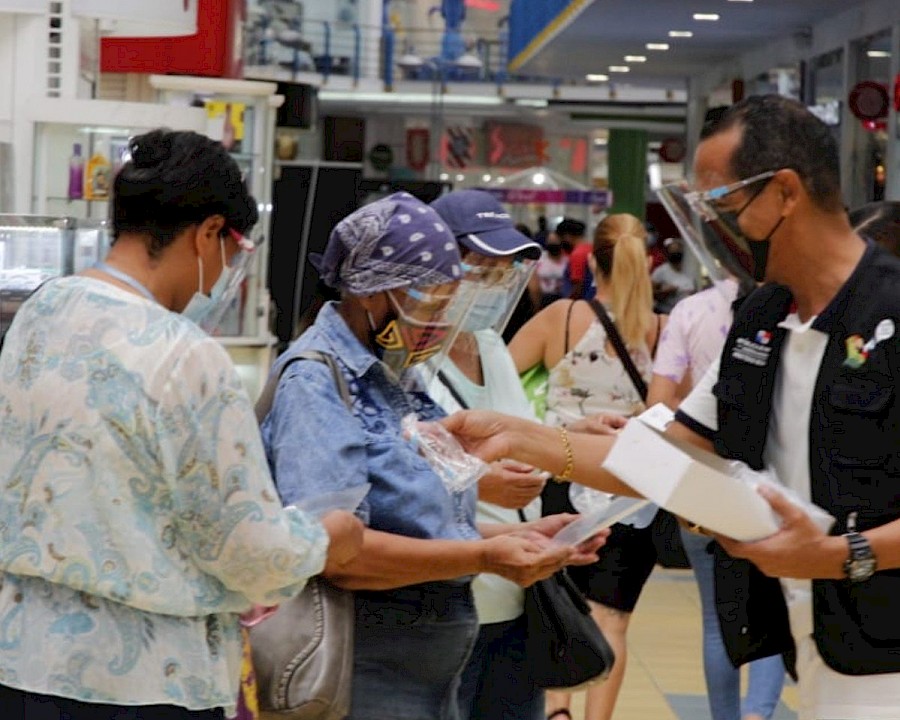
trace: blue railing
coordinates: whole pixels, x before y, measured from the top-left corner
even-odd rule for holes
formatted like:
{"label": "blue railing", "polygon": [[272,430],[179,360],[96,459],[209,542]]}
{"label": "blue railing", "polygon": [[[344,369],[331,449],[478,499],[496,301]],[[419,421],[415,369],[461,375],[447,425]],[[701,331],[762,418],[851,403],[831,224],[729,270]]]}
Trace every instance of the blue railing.
{"label": "blue railing", "polygon": [[381,26],[353,24],[298,18],[288,21],[259,14],[250,18],[245,27],[245,68],[267,68],[266,75],[291,80],[301,73],[317,73],[326,81],[332,77],[346,77],[356,84],[365,79],[382,81],[388,88],[402,80],[495,83],[499,85],[509,82],[542,83],[559,83],[558,79],[510,74],[507,69],[508,34],[505,24],[499,28],[497,35],[488,37],[464,37],[465,52],[454,58],[447,58],[441,29],[405,29],[399,32],[388,26],[383,32]]}

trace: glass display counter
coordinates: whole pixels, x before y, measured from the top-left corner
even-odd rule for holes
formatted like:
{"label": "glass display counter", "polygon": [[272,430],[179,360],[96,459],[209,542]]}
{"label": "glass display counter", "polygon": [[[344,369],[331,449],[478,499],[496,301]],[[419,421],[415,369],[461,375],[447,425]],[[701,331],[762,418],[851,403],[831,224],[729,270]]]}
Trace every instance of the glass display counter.
{"label": "glass display counter", "polygon": [[109,236],[106,223],[76,218],[20,215],[0,215],[0,333],[5,332],[22,302],[42,283],[51,278],[78,272],[92,265],[104,256],[109,246]]}

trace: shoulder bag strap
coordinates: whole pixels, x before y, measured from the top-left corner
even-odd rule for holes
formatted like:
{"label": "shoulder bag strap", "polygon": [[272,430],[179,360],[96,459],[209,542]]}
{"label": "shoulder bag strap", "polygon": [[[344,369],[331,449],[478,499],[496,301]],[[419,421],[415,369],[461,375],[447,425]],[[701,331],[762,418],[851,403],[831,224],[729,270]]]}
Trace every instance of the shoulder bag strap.
{"label": "shoulder bag strap", "polygon": [[605,328],[608,338],[616,351],[635,388],[642,400],[646,401],[648,391],[647,386],[636,367],[615,325],[602,304],[594,297],[589,302],[596,315]]}
{"label": "shoulder bag strap", "polygon": [[348,409],[352,410],[352,402],[346,381],[334,357],[328,354],[316,351],[303,351],[283,365],[278,373],[270,377],[260,395],[254,408],[257,419],[260,424],[271,410],[276,390],[281,377],[287,368],[295,362],[302,360],[308,360],[321,362],[327,365],[331,371],[342,400]]}
{"label": "shoulder bag strap", "polygon": [[651,359],[655,359],[656,354],[660,340],[661,335],[661,331],[662,315],[657,313],[655,316],[657,320],[657,326],[653,346],[651,350]]}
{"label": "shoulder bag strap", "polygon": [[441,383],[445,386],[459,406],[464,410],[470,409],[468,405],[459,392],[446,375],[443,370],[438,370],[437,376]]}
{"label": "shoulder bag strap", "polygon": [[570,328],[570,324],[572,312],[577,300],[573,300],[569,306],[567,311],[566,318],[565,326],[564,345],[564,356],[568,353],[569,349]]}

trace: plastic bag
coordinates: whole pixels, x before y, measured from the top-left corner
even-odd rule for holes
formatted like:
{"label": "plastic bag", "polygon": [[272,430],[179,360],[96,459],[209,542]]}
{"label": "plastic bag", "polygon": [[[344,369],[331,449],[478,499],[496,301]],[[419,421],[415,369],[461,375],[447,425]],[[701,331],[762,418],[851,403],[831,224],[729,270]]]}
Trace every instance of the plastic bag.
{"label": "plastic bag", "polygon": [[[599,521],[608,515],[617,517],[603,528],[616,523],[629,525],[639,529],[646,527],[652,522],[658,510],[658,506],[643,499],[616,495],[575,483],[571,483],[569,489],[569,499],[575,509],[582,515],[596,517]],[[628,508],[633,510],[627,513]]]}
{"label": "plastic bag", "polygon": [[[823,532],[828,533],[836,519],[819,506],[802,498],[799,494],[779,481],[773,470],[767,468],[760,471],[754,470],[743,462],[735,460],[729,463],[729,470],[734,477],[744,482],[754,489],[763,486],[769,487],[784,496],[793,504],[802,509]],[[783,525],[781,517],[773,510],[769,509],[778,528]]]}
{"label": "plastic bag", "polygon": [[409,414],[400,420],[403,437],[413,442],[419,452],[423,456],[451,493],[461,493],[476,483],[489,469],[489,465],[474,456],[467,454],[457,440],[439,423],[418,421],[416,414]]}

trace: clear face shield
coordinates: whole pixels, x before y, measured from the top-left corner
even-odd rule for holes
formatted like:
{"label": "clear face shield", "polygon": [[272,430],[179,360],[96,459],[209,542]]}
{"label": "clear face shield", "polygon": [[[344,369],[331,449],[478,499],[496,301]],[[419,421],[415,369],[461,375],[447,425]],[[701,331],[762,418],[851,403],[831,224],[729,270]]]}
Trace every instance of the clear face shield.
{"label": "clear face shield", "polygon": [[198,320],[198,325],[210,335],[221,335],[224,327],[234,326],[239,327],[246,294],[246,279],[253,260],[255,251],[261,240],[255,240],[242,235],[230,228],[227,235],[237,244],[239,250],[229,258],[225,252],[224,238],[222,247],[223,259],[223,270],[212,289],[209,296],[211,302],[205,315]]}
{"label": "clear face shield", "polygon": [[[657,192],[659,199],[678,228],[683,239],[705,269],[713,283],[724,290],[737,283],[739,296],[750,292],[763,277],[769,238],[759,241],[750,239],[739,228],[738,218],[765,188],[778,171],[769,171],[740,181],[703,191],[689,191],[686,185],[670,185],[660,188]],[[749,191],[749,195],[733,208],[728,197],[743,190]]]}
{"label": "clear face shield", "polygon": [[473,332],[481,330],[492,330],[501,335],[527,286],[536,268],[536,260],[513,256],[501,257],[489,257],[470,252],[463,259],[462,266],[464,273],[462,285],[468,289],[470,303],[467,312],[460,320],[461,332]]}
{"label": "clear face shield", "polygon": [[455,340],[460,329],[460,323],[454,312],[454,308],[463,307],[463,318],[472,300],[472,291],[461,283],[449,283],[444,285],[421,288],[401,288],[385,291],[394,316],[383,327],[377,328],[370,319],[378,354],[383,363],[392,371],[405,389],[418,389],[426,387],[433,377],[434,372],[431,368],[437,367]]}

